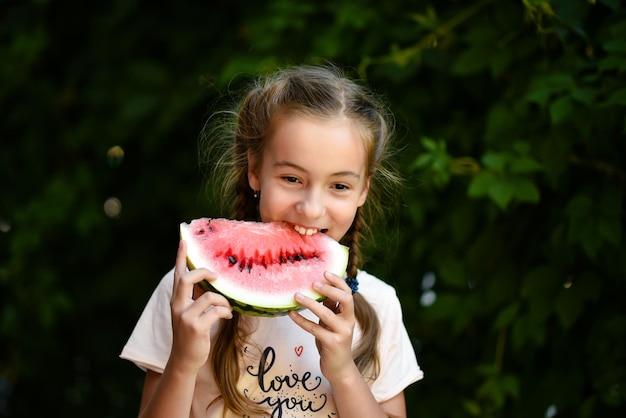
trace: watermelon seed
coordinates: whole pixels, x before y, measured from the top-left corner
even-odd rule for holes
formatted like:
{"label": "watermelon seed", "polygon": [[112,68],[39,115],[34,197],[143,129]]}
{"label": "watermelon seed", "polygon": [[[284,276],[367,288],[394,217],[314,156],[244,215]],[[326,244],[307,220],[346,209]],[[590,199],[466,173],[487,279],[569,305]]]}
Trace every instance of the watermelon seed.
{"label": "watermelon seed", "polygon": [[306,260],[306,257],[304,255],[300,254],[296,254],[295,256],[295,260],[298,261],[302,260]]}
{"label": "watermelon seed", "polygon": [[236,264],[237,260],[234,256],[230,255],[231,256],[228,256],[229,263],[232,265]]}
{"label": "watermelon seed", "polygon": [[280,262],[284,264],[285,262],[286,264],[286,262],[285,258],[281,255],[279,258]]}
{"label": "watermelon seed", "polygon": [[249,273],[251,272],[252,265],[251,264],[247,264],[246,267]]}

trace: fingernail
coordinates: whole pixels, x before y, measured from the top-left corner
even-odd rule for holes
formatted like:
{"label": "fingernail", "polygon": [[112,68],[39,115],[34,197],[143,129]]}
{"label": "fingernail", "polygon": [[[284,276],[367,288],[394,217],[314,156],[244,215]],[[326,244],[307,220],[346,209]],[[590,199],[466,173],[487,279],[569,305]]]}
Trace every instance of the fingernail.
{"label": "fingernail", "polygon": [[313,284],[313,287],[316,289],[321,289],[323,287],[323,283],[319,281],[315,281]]}

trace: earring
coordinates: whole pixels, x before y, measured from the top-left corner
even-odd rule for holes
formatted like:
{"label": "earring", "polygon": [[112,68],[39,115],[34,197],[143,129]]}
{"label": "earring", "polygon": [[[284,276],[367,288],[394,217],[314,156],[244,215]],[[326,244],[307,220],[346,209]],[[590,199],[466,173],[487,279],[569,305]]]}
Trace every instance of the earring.
{"label": "earring", "polygon": [[256,200],[257,199],[259,195],[259,191],[255,190],[253,190],[253,196]]}

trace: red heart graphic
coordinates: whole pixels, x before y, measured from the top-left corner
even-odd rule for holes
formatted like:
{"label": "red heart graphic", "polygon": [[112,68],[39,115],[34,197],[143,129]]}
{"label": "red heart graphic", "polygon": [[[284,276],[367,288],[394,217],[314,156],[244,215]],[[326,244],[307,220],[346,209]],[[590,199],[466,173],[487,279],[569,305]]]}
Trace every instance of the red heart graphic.
{"label": "red heart graphic", "polygon": [[294,350],[298,357],[300,357],[303,351],[303,346],[298,346],[294,348]]}

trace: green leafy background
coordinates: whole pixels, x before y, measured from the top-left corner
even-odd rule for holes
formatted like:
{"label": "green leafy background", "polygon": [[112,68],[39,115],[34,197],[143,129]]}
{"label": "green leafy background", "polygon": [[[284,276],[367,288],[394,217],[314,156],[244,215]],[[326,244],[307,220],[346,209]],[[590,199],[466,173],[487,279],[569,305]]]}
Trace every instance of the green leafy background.
{"label": "green leafy background", "polygon": [[179,222],[215,213],[217,205],[204,190],[204,167],[198,163],[197,137],[209,113],[231,104],[231,94],[254,74],[278,64],[333,61],[361,77],[386,98],[397,117],[398,162],[406,181],[395,220],[381,228],[367,268],[398,288],[407,326],[426,377],[406,390],[409,417],[626,417],[626,247],[624,240],[626,168],[626,6],[619,0],[316,1],[304,0],[182,2],[119,0],[100,2],[26,0],[0,3],[0,368],[0,416],[136,417],[144,373],[117,357],[142,308],[161,275],[173,265]]}

